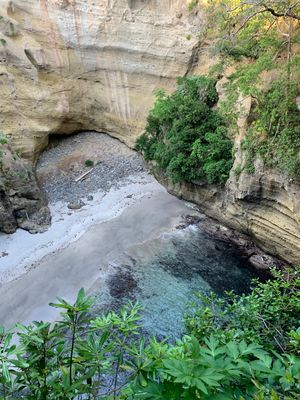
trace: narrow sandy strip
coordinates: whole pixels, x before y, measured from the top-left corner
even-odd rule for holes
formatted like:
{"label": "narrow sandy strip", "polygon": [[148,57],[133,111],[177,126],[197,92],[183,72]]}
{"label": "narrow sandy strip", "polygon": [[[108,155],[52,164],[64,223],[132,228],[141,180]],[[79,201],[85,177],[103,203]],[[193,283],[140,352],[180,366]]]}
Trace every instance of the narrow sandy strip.
{"label": "narrow sandy strip", "polygon": [[[80,232],[81,236],[56,252],[45,255],[35,267],[28,268],[27,273],[12,281],[4,284],[0,287],[0,297],[5,300],[0,303],[0,324],[10,328],[17,322],[27,323],[33,320],[52,320],[56,318],[58,310],[49,308],[48,303],[55,300],[57,296],[73,301],[79,289],[83,286],[88,292],[104,293],[106,289],[106,280],[112,272],[120,259],[133,246],[138,246],[150,240],[159,238],[168,232],[175,231],[175,227],[182,221],[182,215],[187,214],[190,210],[184,202],[169,194],[155,183],[143,186],[145,190],[140,192],[136,191],[137,198],[128,206],[122,209],[118,202],[118,207],[108,202],[112,200],[110,196],[106,199],[103,211],[115,217],[98,223],[94,220],[90,226],[86,226],[85,233],[81,228]],[[127,189],[132,189],[132,185],[127,185]],[[115,210],[114,215],[107,210]]]}
{"label": "narrow sandy strip", "polygon": [[23,230],[19,230],[13,235],[0,234],[0,285],[9,282],[19,277],[32,267],[44,257],[49,254],[54,253],[60,249],[64,248],[72,242],[77,240],[85,233],[87,229],[93,225],[108,221],[118,216],[127,208],[156,193],[166,193],[165,189],[151,176],[143,172],[118,182],[118,188],[112,188],[108,193],[102,192],[93,193],[94,200],[90,201],[80,210],[69,210],[66,203],[59,202],[54,204],[50,204],[52,219],[52,224],[48,231],[40,234],[32,235]]}

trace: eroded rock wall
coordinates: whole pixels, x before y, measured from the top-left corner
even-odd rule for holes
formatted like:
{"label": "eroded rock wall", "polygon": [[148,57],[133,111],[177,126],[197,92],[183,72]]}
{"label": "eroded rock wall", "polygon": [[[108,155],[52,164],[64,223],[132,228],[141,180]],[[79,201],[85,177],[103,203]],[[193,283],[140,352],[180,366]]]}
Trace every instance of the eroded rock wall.
{"label": "eroded rock wall", "polygon": [[207,215],[236,230],[248,235],[265,251],[283,260],[292,265],[300,265],[300,220],[299,197],[300,187],[274,171],[259,170],[253,175],[242,173],[238,178],[232,177],[225,188],[196,184],[186,183],[174,184],[160,175],[159,179],[167,188],[169,192],[184,199],[195,202]]}
{"label": "eroded rock wall", "polygon": [[95,130],[107,132],[132,146],[144,127],[146,116],[153,103],[155,90],[163,87],[169,90],[174,88],[176,78],[187,73],[197,58],[198,44],[197,33],[201,26],[201,13],[188,13],[186,0],[0,0],[0,75],[1,107],[0,130],[10,136],[12,146],[33,161],[47,144],[49,133],[68,133],[80,130]]}
{"label": "eroded rock wall", "polygon": [[[248,235],[265,251],[283,260],[292,265],[300,265],[300,184],[284,174],[265,167],[262,161],[258,158],[255,162],[255,170],[254,174],[248,174],[243,168],[246,162],[246,155],[242,148],[242,143],[248,129],[248,117],[251,111],[252,101],[250,97],[246,98],[240,97],[239,103],[238,133],[235,138],[235,161],[229,179],[224,187],[197,183],[188,183],[174,184],[161,175],[158,179],[161,179],[170,192],[178,196],[196,203],[207,215],[236,230]],[[225,94],[224,89],[225,77],[216,84],[220,100],[224,99]]]}
{"label": "eroded rock wall", "polygon": [[[0,0],[0,130],[8,136],[11,146],[32,162],[46,146],[51,133],[69,133],[79,130],[95,130],[107,132],[131,146],[144,127],[146,116],[153,103],[155,90],[159,88],[174,89],[176,77],[192,73],[204,73],[210,61],[203,43],[199,43],[197,34],[203,25],[201,12],[188,12],[186,0]],[[293,264],[300,264],[300,186],[285,176],[266,169],[258,163],[254,175],[241,174],[237,177],[233,173],[225,188],[187,184],[174,185],[170,182],[164,181],[169,190],[177,195],[197,203],[209,215],[228,225],[253,237],[263,249]],[[8,180],[2,177],[0,212],[3,223],[0,230],[13,231],[18,225],[30,229],[26,214],[38,215],[45,205],[33,175],[29,174],[35,199],[30,199],[30,209],[13,205],[14,199],[23,198],[27,205],[28,199],[22,182],[12,181],[14,188],[8,188]],[[234,168],[243,164],[243,153],[240,147],[246,128],[246,118],[242,113],[239,122],[240,133],[236,139],[236,160]],[[243,108],[247,113],[251,106],[251,101],[244,99]],[[218,90],[222,98],[222,81]]]}
{"label": "eroded rock wall", "polygon": [[0,231],[7,233],[13,233],[19,227],[33,233],[44,232],[48,227],[51,220],[50,211],[47,205],[47,201],[39,186],[32,168],[32,163],[21,158],[10,148],[9,144],[2,141],[0,149]]}

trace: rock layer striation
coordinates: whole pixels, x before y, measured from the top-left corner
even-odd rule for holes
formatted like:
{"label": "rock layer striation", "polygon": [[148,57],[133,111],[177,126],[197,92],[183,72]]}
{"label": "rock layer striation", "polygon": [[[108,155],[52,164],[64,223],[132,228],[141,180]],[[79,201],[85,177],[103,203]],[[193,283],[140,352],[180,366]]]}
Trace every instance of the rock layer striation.
{"label": "rock layer striation", "polygon": [[[205,71],[209,62],[205,44],[199,42],[197,34],[204,24],[200,10],[188,12],[186,0],[0,0],[0,108],[0,130],[8,137],[12,148],[32,163],[47,145],[50,134],[71,133],[82,130],[93,130],[105,132],[120,139],[131,147],[144,128],[146,116],[154,101],[154,93],[159,88],[174,89],[176,77]],[[175,185],[162,179],[172,193],[197,203],[209,215],[230,226],[251,236],[263,249],[292,264],[300,264],[299,194],[300,186],[283,175],[266,169],[258,161],[254,175],[242,173],[238,176],[232,175],[225,188],[206,186],[200,183]],[[0,229],[11,233],[18,225],[35,231],[37,226],[28,224],[27,214],[40,216],[41,226],[49,217],[30,165],[26,164],[30,171],[27,183],[12,179],[10,184],[7,175],[1,174]],[[236,160],[234,168],[243,164],[243,155],[240,146],[245,130],[246,118],[242,113],[239,122],[240,133],[236,139]],[[243,109],[249,110],[252,102],[246,99],[243,103]],[[26,206],[15,205],[21,198]],[[220,82],[219,91],[222,97],[222,86]],[[18,210],[27,211],[21,215]]]}
{"label": "rock layer striation", "polygon": [[171,90],[174,86],[176,78],[188,73],[197,59],[198,49],[197,33],[201,24],[200,13],[188,13],[186,0],[0,0],[0,67],[1,109],[0,130],[11,136],[12,145],[33,161],[47,144],[49,135],[53,133],[70,133],[81,130],[95,130],[109,133],[131,146],[144,127],[146,116],[153,103],[155,90],[162,87]]}

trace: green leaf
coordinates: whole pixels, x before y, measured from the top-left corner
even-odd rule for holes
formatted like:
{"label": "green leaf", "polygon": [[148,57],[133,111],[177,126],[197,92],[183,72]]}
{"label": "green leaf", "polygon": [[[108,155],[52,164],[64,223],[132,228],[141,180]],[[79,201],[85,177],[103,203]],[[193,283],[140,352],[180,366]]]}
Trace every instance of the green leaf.
{"label": "green leaf", "polygon": [[2,365],[2,371],[4,379],[7,383],[10,383],[11,381],[11,379],[9,371],[6,363],[3,360]]}

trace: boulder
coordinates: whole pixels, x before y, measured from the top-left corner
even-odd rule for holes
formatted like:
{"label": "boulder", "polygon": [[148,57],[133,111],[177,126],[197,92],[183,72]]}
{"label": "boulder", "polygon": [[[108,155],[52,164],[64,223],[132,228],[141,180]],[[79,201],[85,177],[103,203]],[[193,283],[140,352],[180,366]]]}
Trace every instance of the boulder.
{"label": "boulder", "polygon": [[1,144],[0,149],[0,231],[7,233],[13,233],[19,227],[32,233],[45,232],[51,221],[50,211],[47,205],[47,201],[37,182],[31,163],[27,162],[12,151],[8,144]]}

